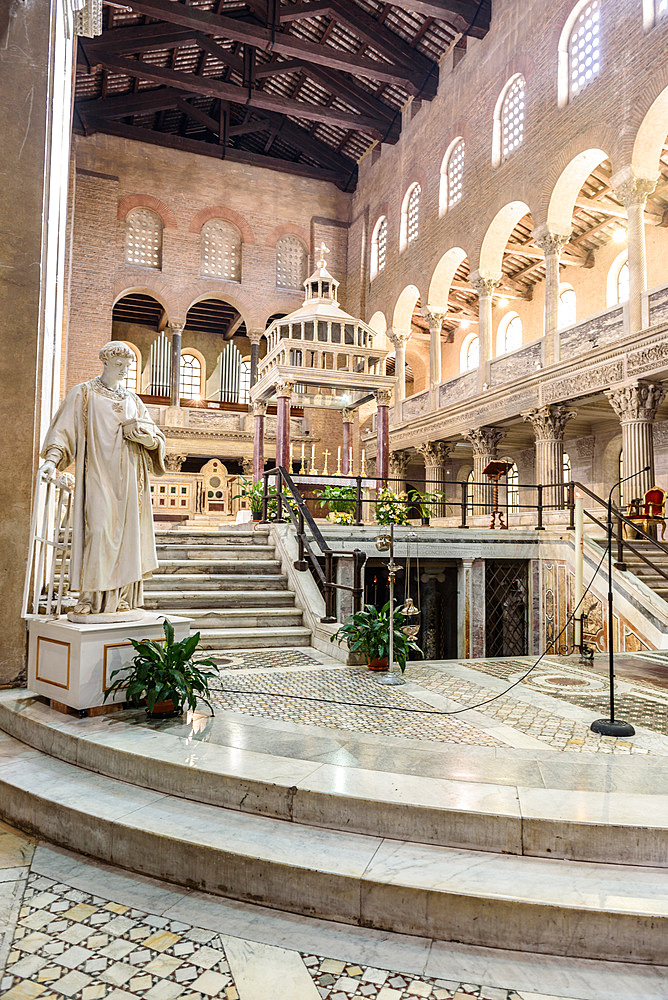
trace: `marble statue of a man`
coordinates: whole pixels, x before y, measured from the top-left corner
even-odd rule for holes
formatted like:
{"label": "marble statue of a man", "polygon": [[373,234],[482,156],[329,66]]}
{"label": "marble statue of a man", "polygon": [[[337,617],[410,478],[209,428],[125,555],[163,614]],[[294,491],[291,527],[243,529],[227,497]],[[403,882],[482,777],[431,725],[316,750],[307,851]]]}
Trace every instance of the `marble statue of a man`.
{"label": "marble statue of a man", "polygon": [[149,471],[156,475],[164,475],[165,438],[136,394],[122,387],[127,370],[135,357],[130,348],[120,341],[110,341],[98,353],[104,369],[99,376],[76,386],[69,392],[55,416],[44,441],[40,474],[48,479],[74,462],[76,480],[70,563],[70,587],[79,591],[79,602],[68,617],[75,621],[126,620],[141,617],[141,612],[133,611],[143,604],[143,578],[150,575],[158,566],[155,544],[149,478]]}

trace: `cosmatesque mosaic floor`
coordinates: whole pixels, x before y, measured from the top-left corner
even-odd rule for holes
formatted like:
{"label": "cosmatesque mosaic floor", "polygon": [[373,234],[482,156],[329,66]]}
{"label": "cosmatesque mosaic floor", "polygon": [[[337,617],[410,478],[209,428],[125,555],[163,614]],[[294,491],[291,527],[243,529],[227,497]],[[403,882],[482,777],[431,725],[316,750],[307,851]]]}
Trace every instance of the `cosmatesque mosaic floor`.
{"label": "cosmatesque mosaic floor", "polygon": [[[570,1000],[591,995],[584,992],[548,994],[489,984],[492,973],[484,948],[475,950],[488,978],[488,985],[420,973],[414,966],[429,962],[429,943],[393,935],[382,941],[377,933],[332,924],[324,936],[318,920],[304,932],[312,940],[334,941],[336,956],[263,943],[268,927],[277,933],[274,912],[257,910],[245,904],[233,904],[134,875],[34,842],[19,831],[0,823],[0,996],[5,1000],[254,1000],[463,1000]],[[370,962],[365,952],[396,957],[396,963]],[[591,971],[601,978],[603,990],[610,975],[603,964]],[[240,923],[257,931],[253,938],[238,937]],[[621,986],[628,969],[622,966],[614,974]],[[198,927],[199,910],[207,916]],[[349,959],[340,958],[342,949],[350,952]],[[500,965],[500,980],[509,974]],[[662,994],[651,992],[652,1000]]]}

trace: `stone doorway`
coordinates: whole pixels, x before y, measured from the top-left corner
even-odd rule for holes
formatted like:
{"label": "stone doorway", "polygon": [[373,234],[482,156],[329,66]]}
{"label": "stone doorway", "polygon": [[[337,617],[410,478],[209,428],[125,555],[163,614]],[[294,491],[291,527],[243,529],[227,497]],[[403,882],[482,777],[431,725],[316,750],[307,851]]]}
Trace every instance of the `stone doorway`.
{"label": "stone doorway", "polygon": [[486,560],[485,565],[486,637],[486,657],[528,655],[529,594],[528,589],[528,562],[524,560]]}

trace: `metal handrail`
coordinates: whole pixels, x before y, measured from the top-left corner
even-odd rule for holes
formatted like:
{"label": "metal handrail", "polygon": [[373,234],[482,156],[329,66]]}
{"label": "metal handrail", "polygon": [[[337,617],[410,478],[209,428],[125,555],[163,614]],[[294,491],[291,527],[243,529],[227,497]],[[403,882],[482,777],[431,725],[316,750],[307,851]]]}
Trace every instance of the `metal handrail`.
{"label": "metal handrail", "polygon": [[[280,465],[263,473],[264,482],[262,516],[263,523],[268,522],[269,480],[272,475],[277,482],[277,520],[282,523],[283,503],[296,529],[300,557],[293,564],[298,571],[308,570],[307,556],[312,570],[324,589],[325,615],[320,621],[327,623],[337,622],[335,597],[337,589],[352,592],[354,613],[362,609],[364,590],[362,580],[362,570],[367,556],[358,548],[351,552],[332,549],[323,536],[287,470]],[[335,570],[334,558],[352,559],[353,569],[353,584],[349,585],[336,582],[334,578]],[[313,551],[305,527],[307,525],[325,563],[324,573],[317,555]],[[296,512],[283,493],[283,486],[286,486],[297,508]]]}

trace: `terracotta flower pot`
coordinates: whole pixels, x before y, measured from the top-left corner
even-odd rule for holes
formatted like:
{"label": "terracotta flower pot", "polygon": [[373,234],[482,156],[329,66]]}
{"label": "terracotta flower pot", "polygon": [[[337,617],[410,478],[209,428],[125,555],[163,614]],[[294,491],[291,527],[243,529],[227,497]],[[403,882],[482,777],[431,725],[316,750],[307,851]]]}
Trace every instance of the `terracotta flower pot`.
{"label": "terracotta flower pot", "polygon": [[175,706],[175,705],[172,699],[167,699],[160,702],[156,702],[154,706],[153,711],[148,713],[150,718],[164,718],[173,717],[182,714],[182,710],[180,706]]}
{"label": "terracotta flower pot", "polygon": [[388,670],[388,657],[384,656],[386,657],[371,659],[367,661],[368,669],[370,670],[382,672]]}

